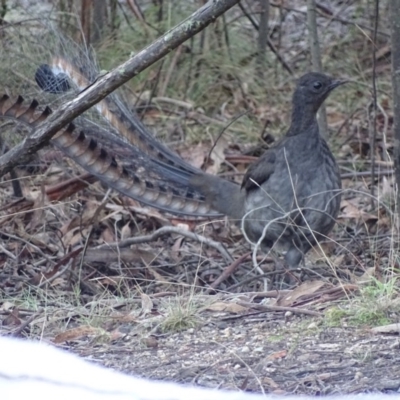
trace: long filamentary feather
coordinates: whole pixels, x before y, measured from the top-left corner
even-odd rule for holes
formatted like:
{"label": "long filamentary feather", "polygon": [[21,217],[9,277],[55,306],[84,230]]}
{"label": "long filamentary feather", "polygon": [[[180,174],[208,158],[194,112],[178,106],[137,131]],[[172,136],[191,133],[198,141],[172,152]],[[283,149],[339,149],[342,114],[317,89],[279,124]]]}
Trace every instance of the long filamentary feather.
{"label": "long filamentary feather", "polygon": [[[102,142],[107,141],[109,136],[111,141],[125,140],[128,146],[132,148],[132,157],[140,158],[144,153],[150,157],[151,163],[141,165],[150,172],[149,164],[157,166],[170,192],[177,188],[186,188],[189,192],[197,197],[202,197],[205,186],[211,185],[211,190],[206,191],[207,195],[204,199],[211,209],[218,211],[215,215],[227,215],[239,221],[242,216],[242,208],[237,206],[238,202],[232,202],[229,194],[233,194],[235,198],[242,199],[243,195],[240,191],[240,186],[235,183],[227,181],[216,176],[209,175],[186,162],[162,143],[158,141],[139,119],[119,98],[116,94],[112,94],[95,106],[99,113],[115,131],[116,135],[101,135]],[[49,65],[43,65],[37,70],[36,79],[42,89],[59,93],[59,88],[67,87],[65,80],[67,76],[72,85],[81,91],[90,84],[90,77],[95,77],[94,66],[87,62],[79,68],[63,57],[53,57]],[[173,207],[165,211],[182,214]],[[219,190],[212,190],[217,187],[225,192],[221,194]],[[197,216],[204,216],[199,212]],[[207,211],[207,216],[211,215]]]}
{"label": "long filamentary feather", "polygon": [[[124,104],[116,94],[111,94],[95,105],[96,109],[103,118],[129,143],[135,146],[147,154],[161,161],[166,164],[171,165],[179,169],[193,173],[197,173],[201,171],[185,161],[154,137],[142,123],[138,117]],[[37,71],[35,77],[38,84],[43,90],[58,94],[69,90],[70,86],[67,79],[79,90],[83,90],[91,84],[87,71],[92,67],[86,64],[86,68],[79,69],[65,58],[60,57],[53,57],[49,64],[45,64],[40,66]],[[92,70],[89,75],[94,76],[98,72]]]}
{"label": "long filamentary feather", "polygon": [[[171,170],[159,162],[155,163],[151,158],[142,153],[132,145],[126,154],[126,143],[117,143],[114,138],[110,143],[112,153],[106,150],[104,146],[94,139],[92,135],[86,133],[82,130],[76,129],[75,125],[71,123],[52,138],[51,143],[91,174],[114,189],[132,198],[161,210],[181,215],[209,217],[216,217],[220,215],[211,208],[200,194],[181,184],[175,178],[175,184],[172,188],[164,183],[173,177]],[[48,106],[42,111],[38,111],[39,103],[34,99],[28,106],[24,106],[24,100],[21,95],[15,100],[10,99],[6,94],[0,98],[0,117],[13,119],[33,128],[47,118],[51,114],[51,110]]]}

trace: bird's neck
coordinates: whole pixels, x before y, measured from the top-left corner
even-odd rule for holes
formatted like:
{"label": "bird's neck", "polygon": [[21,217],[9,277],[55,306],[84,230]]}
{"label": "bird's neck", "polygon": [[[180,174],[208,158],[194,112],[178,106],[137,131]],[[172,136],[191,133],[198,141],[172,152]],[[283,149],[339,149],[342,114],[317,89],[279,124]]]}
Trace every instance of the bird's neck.
{"label": "bird's neck", "polygon": [[318,134],[318,124],[315,111],[309,105],[299,101],[294,101],[292,111],[291,124],[286,136],[293,136],[303,134],[311,135]]}

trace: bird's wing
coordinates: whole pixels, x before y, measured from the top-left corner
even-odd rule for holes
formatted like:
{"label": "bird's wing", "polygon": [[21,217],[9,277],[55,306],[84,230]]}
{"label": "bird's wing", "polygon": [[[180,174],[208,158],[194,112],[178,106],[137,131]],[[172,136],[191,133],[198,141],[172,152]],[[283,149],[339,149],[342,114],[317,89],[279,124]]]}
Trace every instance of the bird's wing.
{"label": "bird's wing", "polygon": [[274,171],[275,169],[277,157],[275,148],[271,148],[265,152],[262,156],[249,167],[243,179],[241,187],[245,189],[246,191],[250,191],[257,188],[267,181]]}

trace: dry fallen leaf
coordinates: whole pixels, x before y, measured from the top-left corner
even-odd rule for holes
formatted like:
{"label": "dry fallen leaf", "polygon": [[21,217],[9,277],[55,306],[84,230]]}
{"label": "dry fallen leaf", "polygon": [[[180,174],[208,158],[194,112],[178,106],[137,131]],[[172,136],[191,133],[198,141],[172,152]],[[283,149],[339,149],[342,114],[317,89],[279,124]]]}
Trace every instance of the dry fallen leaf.
{"label": "dry fallen leaf", "polygon": [[150,297],[146,294],[142,293],[141,296],[141,311],[142,315],[145,315],[151,312],[153,308],[153,303]]}
{"label": "dry fallen leaf", "polygon": [[114,232],[109,228],[111,227],[106,227],[101,233],[101,242],[104,243],[111,243],[115,241],[116,240],[115,237]]}
{"label": "dry fallen leaf", "polygon": [[365,270],[365,272],[360,276],[356,276],[355,279],[354,283],[363,284],[367,284],[371,282],[372,278],[376,276],[376,268],[374,267],[370,267]]}
{"label": "dry fallen leaf", "polygon": [[378,220],[377,216],[371,214],[364,211],[353,203],[347,200],[342,200],[341,207],[342,212],[341,213],[338,217],[340,219],[354,219],[358,221],[356,222],[363,222],[374,221]]}
{"label": "dry fallen leaf", "polygon": [[262,379],[263,386],[265,386],[269,387],[273,389],[279,389],[279,385],[271,378],[266,376],[265,375]]}
{"label": "dry fallen leaf", "polygon": [[299,286],[289,293],[280,298],[277,303],[280,306],[291,306],[296,303],[299,298],[305,295],[311,295],[327,284],[323,281],[315,280],[313,281],[308,281],[304,282]]}
{"label": "dry fallen leaf", "polygon": [[386,199],[390,199],[390,198],[394,199],[396,195],[395,190],[395,186],[394,177],[390,177],[382,176],[381,187],[380,195]]}
{"label": "dry fallen leaf", "polygon": [[76,216],[71,219],[67,220],[62,226],[60,229],[60,232],[62,236],[64,236],[69,232],[74,229],[80,226],[80,224],[81,220],[79,216]]}
{"label": "dry fallen leaf", "polygon": [[180,249],[184,238],[183,236],[179,236],[175,241],[172,247],[171,246],[171,250],[170,254],[172,258],[175,262],[180,262],[182,258],[180,255]]}
{"label": "dry fallen leaf", "polygon": [[3,311],[7,311],[13,308],[15,305],[14,303],[7,301],[6,301],[1,305],[0,309]]}
{"label": "dry fallen leaf", "polygon": [[209,149],[210,148],[199,142],[199,145],[186,147],[185,149],[179,149],[179,153],[183,159],[187,161],[192,165],[200,169],[203,165],[207,154],[208,154]]}
{"label": "dry fallen leaf", "polygon": [[131,237],[132,235],[131,229],[128,222],[122,227],[121,232],[121,240],[124,240]]}
{"label": "dry fallen leaf", "polygon": [[64,236],[63,241],[65,247],[69,246],[73,247],[76,245],[83,243],[84,239],[88,237],[90,230],[89,226],[88,228],[81,229],[77,229],[71,232],[75,233],[74,234],[70,236],[68,234]]}
{"label": "dry fallen leaf", "polygon": [[57,335],[56,336],[53,341],[54,343],[58,344],[62,343],[66,341],[75,340],[85,336],[99,336],[103,334],[104,332],[102,329],[88,326],[80,326],[63,332]]}
{"label": "dry fallen leaf", "polygon": [[220,169],[221,165],[225,160],[225,155],[224,151],[228,146],[229,145],[227,141],[224,137],[220,137],[210,153],[210,158],[213,162],[213,164],[207,167],[206,172],[214,175],[218,173]]}
{"label": "dry fallen leaf", "polygon": [[273,360],[285,358],[287,355],[287,350],[282,350],[277,352],[276,352],[269,355],[267,357],[268,360]]}
{"label": "dry fallen leaf", "polygon": [[382,326],[372,328],[371,331],[374,333],[379,333],[394,334],[398,335],[400,332],[400,323],[395,323],[397,324],[393,324]]}
{"label": "dry fallen leaf", "polygon": [[11,313],[4,319],[3,318],[2,325],[5,326],[17,326],[21,325],[22,322],[20,318],[19,317],[19,310],[16,306]]}
{"label": "dry fallen leaf", "polygon": [[157,270],[153,268],[148,264],[146,264],[146,266],[149,272],[153,275],[155,280],[159,283],[163,284],[167,284],[170,283],[170,282],[167,277],[160,274]]}
{"label": "dry fallen leaf", "polygon": [[208,310],[222,312],[220,311],[228,312],[236,314],[243,313],[248,311],[248,308],[245,307],[234,303],[216,302],[207,307]]}

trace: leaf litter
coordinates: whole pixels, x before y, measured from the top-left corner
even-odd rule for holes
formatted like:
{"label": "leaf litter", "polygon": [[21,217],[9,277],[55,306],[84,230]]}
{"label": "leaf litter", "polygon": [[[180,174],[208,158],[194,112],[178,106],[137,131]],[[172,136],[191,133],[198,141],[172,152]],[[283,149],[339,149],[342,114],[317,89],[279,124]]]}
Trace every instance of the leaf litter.
{"label": "leaf litter", "polygon": [[[397,391],[400,386],[397,370],[399,359],[398,323],[399,311],[393,299],[398,293],[397,282],[386,298],[385,319],[354,323],[348,314],[359,311],[356,299],[362,299],[370,310],[373,306],[363,290],[377,280],[375,296],[382,296],[382,286],[391,277],[397,277],[399,267],[397,225],[393,210],[393,177],[380,172],[394,167],[388,156],[393,153],[393,137],[390,129],[386,132],[386,120],[393,121],[388,99],[382,94],[377,130],[386,134],[377,138],[376,161],[378,167],[375,183],[367,173],[370,167],[370,147],[367,105],[360,92],[350,117],[347,109],[332,102],[328,109],[330,126],[334,131],[331,141],[343,173],[344,196],[338,225],[332,234],[307,260],[294,288],[280,288],[264,293],[260,274],[246,257],[211,291],[205,293],[230,265],[216,248],[175,233],[149,242],[122,247],[114,244],[134,237],[147,235],[165,226],[172,226],[204,236],[222,244],[236,261],[250,249],[229,221],[191,221],[169,216],[112,192],[102,205],[106,189],[52,149],[40,156],[36,172],[19,171],[24,197],[16,201],[8,181],[1,182],[0,217],[0,333],[44,339],[104,365],[145,377],[233,389],[279,393],[308,393],[317,394],[371,391]],[[278,88],[284,95],[280,104],[267,104],[252,94],[246,81],[242,89],[231,84],[232,101],[224,104],[215,115],[208,115],[190,99],[184,108],[178,99],[158,99],[182,115],[181,107],[186,109],[186,126],[213,125],[217,133],[246,106],[259,127],[266,126],[267,134],[272,137],[287,124],[284,110],[290,88],[282,82]],[[254,155],[246,153],[253,146],[235,139],[246,132],[246,125],[235,125],[218,140],[209,160],[208,154],[215,138],[213,131],[195,144],[179,143],[174,147],[183,157],[209,172],[229,175],[238,182]],[[301,54],[305,47],[297,20],[293,19],[293,26],[285,24],[282,46],[286,46],[287,54]],[[146,112],[144,120],[161,131],[165,114],[162,110]],[[261,272],[270,279],[274,278],[273,262],[260,260]],[[324,40],[337,39],[335,29],[344,29],[341,24],[332,23],[326,30]],[[168,317],[175,330],[165,331],[163,323]],[[370,186],[375,186],[375,207],[371,206]],[[387,54],[384,44],[379,52]]]}

